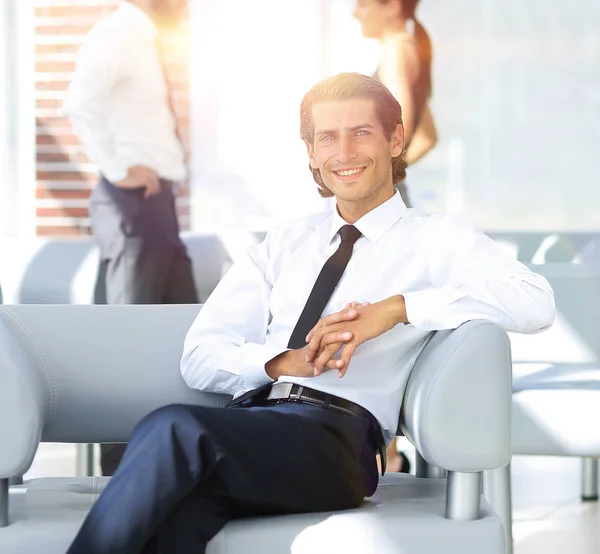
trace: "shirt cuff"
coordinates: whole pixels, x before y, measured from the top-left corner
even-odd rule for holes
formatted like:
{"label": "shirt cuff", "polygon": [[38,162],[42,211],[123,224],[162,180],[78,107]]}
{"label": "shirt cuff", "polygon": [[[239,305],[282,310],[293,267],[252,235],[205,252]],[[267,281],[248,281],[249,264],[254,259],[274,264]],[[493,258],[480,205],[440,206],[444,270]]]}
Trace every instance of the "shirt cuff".
{"label": "shirt cuff", "polygon": [[128,166],[124,161],[114,158],[98,164],[100,172],[108,181],[114,184],[126,177],[128,172]]}
{"label": "shirt cuff", "polygon": [[240,374],[248,385],[253,386],[259,386],[275,381],[266,374],[265,366],[267,362],[287,350],[261,344],[247,343],[244,347],[245,354],[240,367]]}
{"label": "shirt cuff", "polygon": [[453,329],[465,322],[463,315],[457,310],[450,310],[452,304],[467,296],[462,291],[448,287],[440,288],[403,293],[407,319],[410,325],[423,330],[430,330]]}

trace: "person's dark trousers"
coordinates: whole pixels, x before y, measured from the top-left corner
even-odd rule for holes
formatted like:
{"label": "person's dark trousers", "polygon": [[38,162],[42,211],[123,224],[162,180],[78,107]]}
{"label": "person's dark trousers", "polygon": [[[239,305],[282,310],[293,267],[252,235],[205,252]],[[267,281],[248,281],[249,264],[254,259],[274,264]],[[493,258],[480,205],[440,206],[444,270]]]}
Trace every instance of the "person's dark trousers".
{"label": "person's dark trousers", "polygon": [[[102,177],[91,195],[90,211],[93,235],[100,248],[103,261],[101,269],[104,279],[104,293],[107,304],[136,304],[197,303],[198,299],[190,261],[185,246],[180,238],[172,182],[161,180],[160,193],[145,199],[143,189],[120,189]],[[103,475],[113,475],[125,449],[123,444],[101,445],[101,465]]]}
{"label": "person's dark trousers", "polygon": [[349,509],[357,506],[376,489],[378,478],[375,456],[376,448],[369,420],[303,404],[285,402],[271,406],[237,407],[232,409],[177,405],[161,408],[146,416],[134,429],[121,464],[90,512],[67,554],[203,554],[208,541],[231,519],[254,515],[280,514]]}

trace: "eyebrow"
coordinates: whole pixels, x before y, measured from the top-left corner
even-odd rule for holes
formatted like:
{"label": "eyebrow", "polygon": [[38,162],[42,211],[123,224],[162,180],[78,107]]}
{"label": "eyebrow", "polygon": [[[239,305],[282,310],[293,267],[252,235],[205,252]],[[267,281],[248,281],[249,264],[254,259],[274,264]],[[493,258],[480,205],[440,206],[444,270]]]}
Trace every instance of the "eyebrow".
{"label": "eyebrow", "polygon": [[[361,129],[374,129],[375,127],[370,124],[367,123],[355,126],[354,126],[348,129],[349,131],[353,132],[357,131]],[[321,130],[323,131],[319,131],[315,132],[316,136],[322,136],[330,134],[335,134],[339,131],[337,130]]]}

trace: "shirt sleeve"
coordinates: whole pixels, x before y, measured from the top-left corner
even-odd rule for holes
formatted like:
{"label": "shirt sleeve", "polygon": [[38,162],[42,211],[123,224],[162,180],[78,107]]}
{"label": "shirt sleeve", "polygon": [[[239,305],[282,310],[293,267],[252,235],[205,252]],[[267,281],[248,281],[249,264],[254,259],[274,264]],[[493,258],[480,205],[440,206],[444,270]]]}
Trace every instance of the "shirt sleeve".
{"label": "shirt sleeve", "polygon": [[181,371],[185,381],[192,388],[210,392],[237,394],[273,381],[265,372],[265,363],[286,350],[266,345],[266,339],[271,318],[269,303],[272,286],[267,277],[273,233],[269,233],[262,244],[253,247],[236,262],[219,283],[202,308],[186,336],[181,364]]}
{"label": "shirt sleeve", "polygon": [[552,325],[555,315],[554,295],[548,281],[502,250],[495,242],[474,226],[467,217],[460,215],[439,216],[429,230],[424,249],[427,256],[433,288],[404,293],[407,317],[410,324],[425,330],[453,329],[467,321],[475,319],[484,319],[497,323],[509,332],[531,333],[540,332]]}
{"label": "shirt sleeve", "polygon": [[76,133],[83,144],[86,154],[98,167],[101,173],[111,182],[116,182],[126,177],[128,168],[126,162],[118,157],[114,136],[107,118],[107,108],[114,88],[120,80],[123,69],[123,52],[127,51],[118,43],[100,40],[100,35],[91,33],[86,39],[79,52],[77,64],[73,79],[70,85],[64,107],[67,115]]}

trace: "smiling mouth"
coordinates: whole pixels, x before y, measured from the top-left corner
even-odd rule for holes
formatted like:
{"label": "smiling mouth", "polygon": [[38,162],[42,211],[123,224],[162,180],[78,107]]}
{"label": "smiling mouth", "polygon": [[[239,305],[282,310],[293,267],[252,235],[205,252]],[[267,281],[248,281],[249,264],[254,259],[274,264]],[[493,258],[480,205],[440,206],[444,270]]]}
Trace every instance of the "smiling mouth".
{"label": "smiling mouth", "polygon": [[343,179],[351,179],[356,177],[363,173],[365,169],[365,166],[360,168],[348,169],[336,171],[333,171],[337,176]]}

